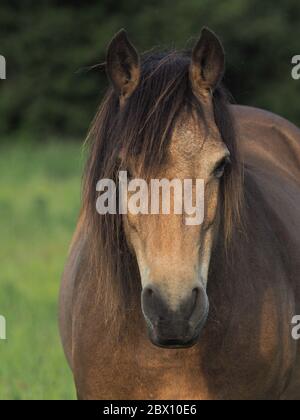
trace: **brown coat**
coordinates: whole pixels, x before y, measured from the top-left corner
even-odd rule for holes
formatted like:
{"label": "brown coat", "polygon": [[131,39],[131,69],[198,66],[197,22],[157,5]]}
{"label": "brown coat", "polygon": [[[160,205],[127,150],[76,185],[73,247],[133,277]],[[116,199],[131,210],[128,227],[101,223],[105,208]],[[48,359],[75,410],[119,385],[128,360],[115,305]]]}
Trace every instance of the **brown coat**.
{"label": "brown coat", "polygon": [[73,372],[79,398],[90,399],[300,399],[300,345],[291,338],[291,320],[294,315],[300,314],[300,211],[300,132],[298,128],[281,118],[267,112],[247,107],[233,106],[232,111],[237,127],[239,143],[245,163],[244,185],[245,203],[245,230],[234,229],[230,252],[226,253],[222,241],[218,243],[212,257],[208,288],[211,309],[208,322],[198,344],[192,348],[180,350],[160,349],[149,343],[138,300],[134,311],[128,313],[121,332],[117,334],[105,320],[107,302],[97,295],[98,279],[89,276],[88,255],[89,238],[83,214],[79,223],[63,278],[60,303],[60,329],[65,352]]}

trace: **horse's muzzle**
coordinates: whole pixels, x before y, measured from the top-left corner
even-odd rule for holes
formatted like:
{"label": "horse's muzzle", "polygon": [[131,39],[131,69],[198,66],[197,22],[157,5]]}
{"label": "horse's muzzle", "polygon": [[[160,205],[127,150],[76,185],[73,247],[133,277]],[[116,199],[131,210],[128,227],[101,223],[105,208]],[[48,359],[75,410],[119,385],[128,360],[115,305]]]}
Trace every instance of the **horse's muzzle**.
{"label": "horse's muzzle", "polygon": [[201,332],[207,320],[209,308],[208,298],[204,289],[200,286],[193,289],[189,297],[183,300],[178,306],[176,310],[171,309],[167,302],[157,288],[148,286],[143,290],[142,297],[142,305],[143,313],[147,323],[150,339],[153,344],[160,347],[171,348],[183,348],[190,347],[196,344],[199,338]]}

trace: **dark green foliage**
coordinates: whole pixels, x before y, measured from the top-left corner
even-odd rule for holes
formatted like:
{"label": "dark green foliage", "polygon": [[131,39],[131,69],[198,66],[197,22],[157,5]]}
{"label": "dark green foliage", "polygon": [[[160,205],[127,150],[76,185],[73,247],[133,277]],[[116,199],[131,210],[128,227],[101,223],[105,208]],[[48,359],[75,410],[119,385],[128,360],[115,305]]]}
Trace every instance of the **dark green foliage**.
{"label": "dark green foliage", "polygon": [[125,27],[136,46],[142,51],[156,46],[180,48],[190,46],[204,24],[213,29],[223,41],[227,54],[226,84],[233,94],[237,102],[266,108],[282,115],[300,125],[299,99],[300,95],[300,83],[291,78],[292,56],[300,53],[300,0],[275,1],[271,0],[143,0],[121,0],[117,1],[99,0],[1,0],[0,13],[0,54],[7,58],[7,81],[0,81],[0,140],[12,135],[41,140],[54,136],[83,139],[107,84],[105,72],[97,68],[86,72],[85,68],[104,61],[106,46],[112,37],[120,28]]}

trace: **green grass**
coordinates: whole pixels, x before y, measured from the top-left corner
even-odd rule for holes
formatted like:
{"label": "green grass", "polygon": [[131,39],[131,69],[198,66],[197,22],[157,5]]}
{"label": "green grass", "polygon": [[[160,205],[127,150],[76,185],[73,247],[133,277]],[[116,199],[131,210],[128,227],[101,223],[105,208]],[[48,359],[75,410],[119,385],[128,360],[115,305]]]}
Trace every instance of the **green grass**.
{"label": "green grass", "polygon": [[79,144],[54,144],[4,146],[0,148],[0,252],[1,256],[0,273],[0,315],[5,316],[7,324],[7,341],[0,341],[0,399],[74,399],[75,395],[72,377],[64,357],[59,338],[57,323],[57,305],[60,280],[79,209],[82,156]]}

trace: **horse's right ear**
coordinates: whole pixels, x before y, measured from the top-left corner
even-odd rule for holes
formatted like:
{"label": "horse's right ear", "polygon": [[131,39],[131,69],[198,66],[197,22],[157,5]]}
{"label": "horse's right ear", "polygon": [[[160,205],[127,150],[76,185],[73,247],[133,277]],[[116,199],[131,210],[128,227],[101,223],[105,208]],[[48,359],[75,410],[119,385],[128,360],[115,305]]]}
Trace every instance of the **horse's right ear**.
{"label": "horse's right ear", "polygon": [[129,41],[125,30],[122,30],[115,35],[108,48],[106,66],[108,76],[113,85],[114,88],[120,99],[121,104],[132,95],[138,84],[140,79],[140,60],[139,55],[134,46]]}

